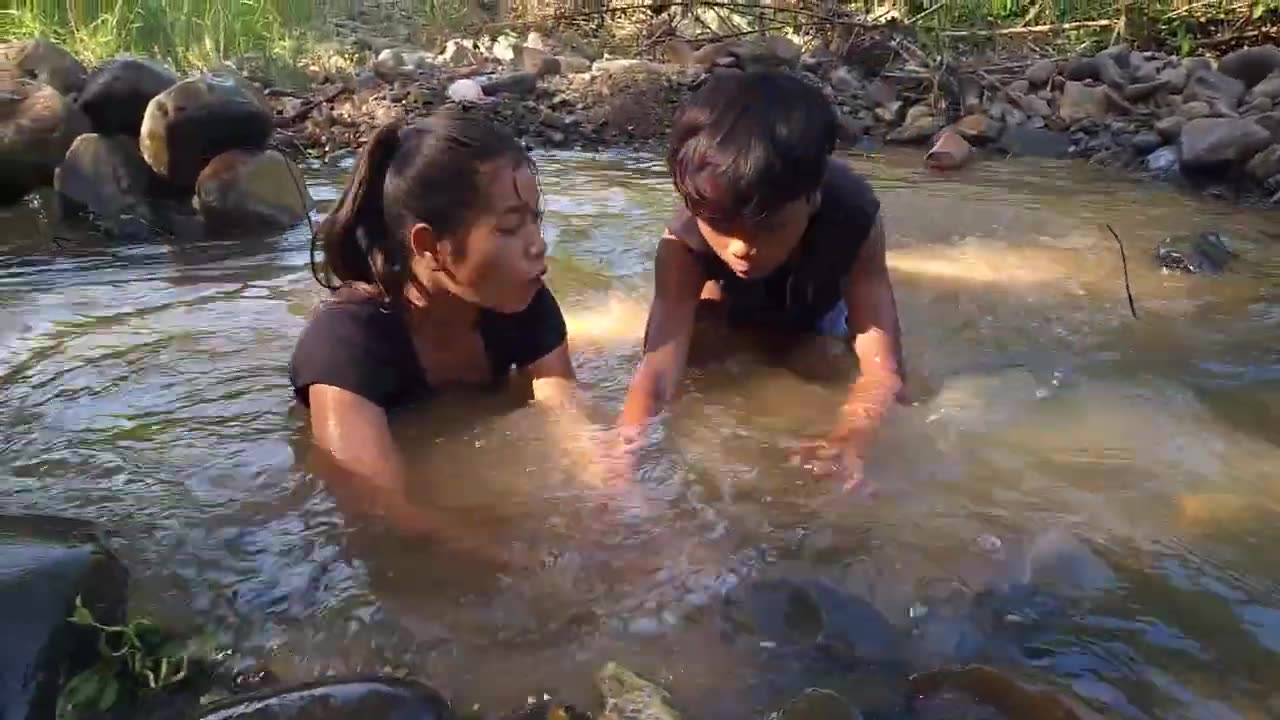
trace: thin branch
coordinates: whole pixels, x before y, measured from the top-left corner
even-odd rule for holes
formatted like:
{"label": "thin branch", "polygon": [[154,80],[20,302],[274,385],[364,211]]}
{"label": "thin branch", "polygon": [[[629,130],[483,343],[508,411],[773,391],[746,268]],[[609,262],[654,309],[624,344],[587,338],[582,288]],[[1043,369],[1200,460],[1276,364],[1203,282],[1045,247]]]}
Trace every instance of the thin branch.
{"label": "thin branch", "polygon": [[1124,246],[1119,236],[1109,223],[1105,225],[1114,238],[1120,250],[1126,292],[1129,306],[1134,319],[1138,319],[1133,295],[1131,289],[1127,264],[1127,259]]}
{"label": "thin branch", "polygon": [[958,38],[967,37],[978,37],[1051,33],[1070,30],[1093,28],[1113,27],[1117,22],[1114,18],[1105,20],[1094,20],[1025,27],[1018,27],[990,30],[946,31],[942,32],[941,36]]}

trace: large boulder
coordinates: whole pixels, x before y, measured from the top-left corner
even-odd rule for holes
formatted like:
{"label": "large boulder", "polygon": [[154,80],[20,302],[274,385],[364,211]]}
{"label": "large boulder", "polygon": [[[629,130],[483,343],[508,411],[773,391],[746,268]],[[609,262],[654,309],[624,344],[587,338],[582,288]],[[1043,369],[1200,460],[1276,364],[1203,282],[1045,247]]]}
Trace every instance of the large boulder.
{"label": "large boulder", "polygon": [[231,150],[264,150],[273,132],[271,111],[262,104],[254,90],[243,78],[229,73],[210,73],[183,80],[152,99],[147,107],[141,129],[140,145],[144,158],[158,175],[179,187],[193,188],[200,173],[214,157]]}
{"label": "large boulder", "polygon": [[11,65],[17,77],[36,81],[49,86],[66,96],[70,96],[80,91],[85,83],[87,71],[83,64],[62,47],[46,39],[36,39],[25,41],[13,42],[0,45],[0,77],[3,65]]}
{"label": "large boulder", "polygon": [[201,172],[196,185],[195,206],[212,231],[259,229],[282,229],[305,219],[313,204],[301,172],[292,162],[276,151],[256,152],[233,150],[215,157]]}
{"label": "large boulder", "polygon": [[1182,166],[1189,169],[1209,169],[1228,164],[1245,162],[1272,143],[1271,133],[1251,119],[1227,118],[1202,118],[1189,121],[1184,127],[1179,139]]}
{"label": "large boulder", "polygon": [[1218,72],[1241,81],[1246,87],[1253,87],[1272,73],[1280,70],[1280,49],[1273,45],[1266,45],[1240,49],[1228,54],[1218,62]]}
{"label": "large boulder", "polygon": [[21,80],[0,88],[0,205],[16,202],[35,188],[48,185],[53,181],[54,172],[75,139],[89,129],[89,121],[77,108],[54,88],[34,81]]}
{"label": "large boulder", "polygon": [[360,718],[396,720],[444,720],[455,717],[455,713],[440,692],[418,682],[390,677],[364,677],[353,679],[326,679],[280,689],[269,689],[230,698],[204,707],[198,717],[202,720],[320,720],[326,718]]}
{"label": "large boulder", "polygon": [[1081,82],[1071,81],[1066,83],[1062,96],[1059,101],[1058,114],[1066,123],[1071,124],[1087,119],[1102,120],[1106,118],[1109,103],[1106,86],[1090,86]]}
{"label": "large boulder", "polygon": [[77,597],[97,622],[112,626],[124,622],[128,573],[102,542],[97,528],[90,523],[74,519],[36,516],[0,516],[0,635],[4,640],[4,652],[0,654],[0,717],[17,719],[54,718],[59,690],[65,680],[90,666],[98,657],[96,632],[67,622],[76,610]]}
{"label": "large boulder", "polygon": [[54,186],[63,200],[65,208],[75,211],[86,211],[107,221],[128,215],[135,215],[150,221],[147,199],[156,178],[142,157],[136,142],[126,136],[106,136],[90,133],[78,137],[55,173]]}
{"label": "large boulder", "polygon": [[78,99],[78,106],[89,117],[94,132],[103,135],[122,134],[138,138],[147,107],[151,100],[179,81],[176,73],[159,63],[148,59],[132,57],[120,57],[107,62],[92,73]]}
{"label": "large boulder", "polygon": [[1240,102],[1246,91],[1245,83],[1235,78],[1213,70],[1200,70],[1191,74],[1183,95],[1184,102],[1202,101],[1208,104],[1213,115],[1219,117],[1231,117],[1236,115]]}

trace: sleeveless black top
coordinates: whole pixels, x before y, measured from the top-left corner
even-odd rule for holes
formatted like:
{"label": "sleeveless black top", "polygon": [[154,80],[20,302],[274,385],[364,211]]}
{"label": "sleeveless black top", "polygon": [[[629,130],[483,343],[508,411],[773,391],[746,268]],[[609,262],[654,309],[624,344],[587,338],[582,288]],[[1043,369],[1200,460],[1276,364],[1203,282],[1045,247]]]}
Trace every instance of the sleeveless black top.
{"label": "sleeveless black top", "polygon": [[822,317],[842,299],[847,275],[867,239],[879,213],[880,204],[869,183],[844,163],[832,158],[823,182],[820,203],[793,254],[785,263],[767,276],[749,279],[738,277],[715,253],[700,235],[682,238],[697,256],[709,278],[718,282],[728,303],[729,321],[734,324],[777,325],[800,332],[812,331]]}
{"label": "sleeveless black top", "polygon": [[[409,331],[400,315],[384,301],[361,292],[342,288],[320,305],[300,336],[288,367],[295,398],[309,406],[309,387],[314,384],[327,384],[353,392],[388,410],[427,396],[431,387],[421,368]],[[482,308],[477,322],[496,386],[512,371],[532,364],[560,346],[566,339],[566,323],[552,292],[545,285],[537,290],[529,306],[511,315]]]}

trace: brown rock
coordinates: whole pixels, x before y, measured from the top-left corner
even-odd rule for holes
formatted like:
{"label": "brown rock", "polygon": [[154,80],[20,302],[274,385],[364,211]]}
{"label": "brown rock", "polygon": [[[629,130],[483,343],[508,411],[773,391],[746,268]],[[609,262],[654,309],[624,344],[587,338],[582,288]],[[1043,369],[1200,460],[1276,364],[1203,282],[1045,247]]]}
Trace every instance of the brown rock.
{"label": "brown rock", "polygon": [[802,50],[795,42],[784,36],[774,36],[766,37],[764,44],[765,48],[785,66],[793,69],[798,67],[802,54]]}
{"label": "brown rock", "polygon": [[521,60],[524,71],[532,73],[538,78],[557,75],[561,72],[561,64],[558,58],[554,57],[544,50],[526,46],[521,49]]}
{"label": "brown rock", "polygon": [[579,56],[568,55],[568,56],[558,56],[562,73],[567,74],[576,74],[590,72],[592,68],[591,61]]}
{"label": "brown rock", "polygon": [[1209,117],[1213,116],[1213,110],[1208,103],[1201,101],[1193,101],[1189,102],[1184,102],[1178,113],[1186,120],[1192,120]]}
{"label": "brown rock", "polygon": [[270,110],[262,105],[256,93],[243,78],[224,73],[209,73],[183,80],[152,99],[144,115],[139,141],[144,159],[159,176],[179,187],[193,188],[202,169],[213,158],[230,150],[263,150],[274,129]]}
{"label": "brown rock", "polygon": [[734,55],[734,43],[730,41],[720,41],[707,44],[695,51],[691,57],[690,64],[701,66],[707,68],[717,64],[726,59],[732,59]]}
{"label": "brown rock", "polygon": [[1280,49],[1273,45],[1265,45],[1239,49],[1223,57],[1218,64],[1218,72],[1241,81],[1247,87],[1252,87],[1263,81],[1267,76],[1280,70]]}
{"label": "brown rock", "polygon": [[287,227],[305,219],[313,204],[301,173],[294,164],[276,151],[256,152],[233,150],[213,158],[200,174],[196,187],[195,206],[210,228],[220,231]]}
{"label": "brown rock", "polygon": [[666,41],[663,45],[659,54],[663,62],[679,65],[689,65],[694,64],[695,51],[688,41],[678,38],[673,38]]}
{"label": "brown rock", "polygon": [[147,200],[156,178],[142,157],[135,139],[122,135],[109,137],[91,133],[78,136],[54,175],[54,186],[63,199],[65,208],[78,212],[87,211],[109,223],[123,215],[136,215],[154,224],[155,219]]}
{"label": "brown rock", "polygon": [[1034,95],[1025,95],[1013,92],[1011,89],[1008,93],[1011,102],[1029,116],[1038,117],[1047,117],[1053,114],[1052,109],[1046,101]]}
{"label": "brown rock", "polygon": [[0,205],[15,203],[35,188],[52,184],[56,169],[77,137],[90,129],[88,119],[64,97],[50,86],[30,80],[19,80],[0,89]]}
{"label": "brown rock", "polygon": [[1250,119],[1226,118],[1201,118],[1187,122],[1180,136],[1179,143],[1182,165],[1189,168],[1205,168],[1224,164],[1247,161],[1272,143],[1271,133]]}
{"label": "brown rock", "polygon": [[1052,60],[1045,59],[1033,64],[1028,70],[1026,74],[1026,80],[1033,87],[1045,87],[1057,72],[1057,64]]}
{"label": "brown rock", "polygon": [[1239,80],[1218,72],[1201,70],[1191,74],[1183,95],[1184,100],[1188,102],[1202,101],[1209,105],[1214,116],[1234,116],[1245,93],[1245,85]]}
{"label": "brown rock", "polygon": [[1155,126],[1156,133],[1167,143],[1172,143],[1177,141],[1187,120],[1180,116],[1175,115],[1163,119],[1157,122]]}
{"label": "brown rock", "polygon": [[946,170],[957,169],[968,163],[973,154],[971,146],[959,133],[949,129],[944,129],[938,135],[932,147],[925,156],[925,164],[932,169]]}
{"label": "brown rock", "polygon": [[1171,68],[1167,68],[1159,72],[1157,79],[1166,82],[1168,91],[1172,93],[1182,93],[1186,86],[1189,76],[1187,69],[1180,65]]}
{"label": "brown rock", "polygon": [[103,135],[121,134],[138,137],[147,106],[152,99],[176,83],[179,76],[161,64],[144,58],[121,57],[110,61],[95,70],[90,76],[78,101],[78,105],[90,119],[94,132]]}
{"label": "brown rock", "polygon": [[1001,135],[1004,128],[1003,124],[983,114],[971,114],[960,119],[952,128],[970,143],[980,145],[996,141]]}
{"label": "brown rock", "polygon": [[1154,81],[1131,85],[1126,88],[1123,93],[1123,97],[1128,101],[1133,102],[1138,102],[1145,101],[1163,90],[1167,88],[1167,82],[1163,80],[1156,80]]}
{"label": "brown rock", "polygon": [[922,142],[931,138],[939,130],[939,124],[933,113],[933,108],[923,103],[909,109],[902,126],[889,133],[886,137],[886,141],[898,143],[913,143]]}
{"label": "brown rock", "polygon": [[87,71],[83,64],[62,47],[45,38],[0,44],[0,66],[11,64],[16,70],[19,78],[33,80],[49,86],[64,96],[70,97],[82,89],[87,78]]}
{"label": "brown rock", "polygon": [[480,58],[473,45],[470,41],[455,38],[448,40],[438,57],[441,62],[450,67],[465,67],[477,64]]}
{"label": "brown rock", "polygon": [[1280,175],[1280,144],[1269,147],[1252,158],[1246,167],[1246,173],[1259,182],[1265,182]]}
{"label": "brown rock", "polygon": [[1117,90],[1123,90],[1127,84],[1124,73],[1119,67],[1113,57],[1104,55],[1100,55],[1095,58],[1095,65],[1097,72],[1097,79],[1101,81],[1106,85]]}
{"label": "brown rock", "polygon": [[1260,97],[1253,100],[1241,108],[1241,114],[1246,117],[1264,114],[1272,111],[1274,107],[1274,102],[1270,99],[1266,97]]}
{"label": "brown rock", "polygon": [[1089,86],[1082,83],[1072,81],[1065,84],[1063,95],[1059,101],[1058,114],[1069,125],[1088,118],[1099,120],[1106,119],[1108,103],[1107,87]]}
{"label": "brown rock", "polygon": [[1251,101],[1261,98],[1269,99],[1273,102],[1280,101],[1280,71],[1276,71],[1269,75],[1253,87],[1247,96],[1247,100]]}

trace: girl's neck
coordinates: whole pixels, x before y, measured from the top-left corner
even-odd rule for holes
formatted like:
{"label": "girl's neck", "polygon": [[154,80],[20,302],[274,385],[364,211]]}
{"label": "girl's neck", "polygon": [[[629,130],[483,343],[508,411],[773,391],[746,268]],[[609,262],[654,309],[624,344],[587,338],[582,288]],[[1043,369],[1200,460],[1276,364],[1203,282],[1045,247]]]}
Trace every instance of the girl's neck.
{"label": "girl's neck", "polygon": [[479,316],[479,307],[451,291],[436,273],[430,273],[424,282],[412,283],[405,291],[406,319],[412,329],[423,329],[435,334],[450,335],[469,331],[474,328]]}

